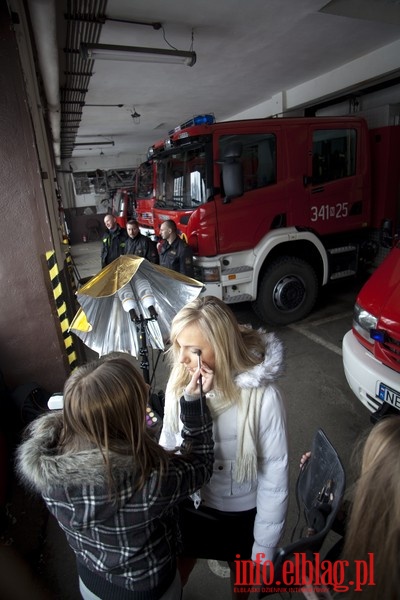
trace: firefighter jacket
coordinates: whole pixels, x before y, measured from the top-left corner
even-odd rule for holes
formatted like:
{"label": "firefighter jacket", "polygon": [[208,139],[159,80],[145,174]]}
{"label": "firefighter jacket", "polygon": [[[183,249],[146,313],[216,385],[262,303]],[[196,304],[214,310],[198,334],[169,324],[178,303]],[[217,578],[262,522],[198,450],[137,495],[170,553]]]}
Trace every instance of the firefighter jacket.
{"label": "firefighter jacket", "polygon": [[192,248],[182,239],[177,236],[171,245],[167,240],[163,241],[160,247],[160,265],[162,266],[183,274],[189,277],[194,277],[193,257]]}
{"label": "firefighter jacket", "polygon": [[159,263],[159,257],[156,245],[150,238],[140,233],[138,233],[134,238],[128,237],[125,244],[124,253],[126,255],[134,255],[145,258],[151,262],[157,264]]}
{"label": "firefighter jacket", "polygon": [[109,230],[104,233],[102,240],[101,265],[103,268],[124,253],[124,249],[127,237],[128,237],[126,230],[122,228],[117,224],[114,231]]}

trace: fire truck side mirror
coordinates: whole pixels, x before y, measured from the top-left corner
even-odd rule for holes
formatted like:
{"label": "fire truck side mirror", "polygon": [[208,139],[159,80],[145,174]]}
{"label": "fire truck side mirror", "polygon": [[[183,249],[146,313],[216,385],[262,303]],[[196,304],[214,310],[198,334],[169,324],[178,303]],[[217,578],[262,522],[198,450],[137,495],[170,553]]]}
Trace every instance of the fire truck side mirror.
{"label": "fire truck side mirror", "polygon": [[243,176],[243,171],[240,159],[242,152],[242,143],[236,142],[228,146],[225,151],[221,161],[222,180],[224,191],[224,203],[229,203],[232,199],[243,195],[244,191]]}

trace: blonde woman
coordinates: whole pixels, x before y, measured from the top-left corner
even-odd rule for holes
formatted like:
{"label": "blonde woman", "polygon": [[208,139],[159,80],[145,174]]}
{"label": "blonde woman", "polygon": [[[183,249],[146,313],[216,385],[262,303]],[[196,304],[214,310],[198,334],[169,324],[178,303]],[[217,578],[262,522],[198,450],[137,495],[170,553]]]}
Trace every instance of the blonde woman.
{"label": "blonde woman", "polygon": [[176,504],[208,481],[212,473],[213,451],[211,418],[204,399],[198,397],[191,402],[182,401],[180,407],[183,424],[183,438],[179,455],[172,455],[159,446],[146,424],[146,410],[149,388],[128,358],[116,357],[85,365],[75,370],[64,386],[64,411],[54,411],[33,422],[26,439],[18,450],[18,467],[24,481],[42,495],[50,511],[58,521],[76,555],[81,594],[84,599],[155,600],[180,600],[181,585],[176,566],[177,541]]}
{"label": "blonde woman", "polygon": [[[374,570],[373,577],[375,585],[365,585],[362,589],[363,600],[397,600],[400,596],[400,422],[400,415],[385,417],[373,427],[365,443],[362,455],[361,473],[355,487],[345,538],[343,558],[349,561],[350,568],[361,563],[353,562],[364,560],[370,565],[369,554],[373,553]],[[359,598],[360,594],[353,589],[345,596],[351,600]],[[349,580],[355,581],[354,574],[349,574]]]}
{"label": "blonde woman", "polygon": [[[262,561],[272,559],[284,528],[288,497],[288,467],[286,418],[282,395],[275,382],[282,370],[282,345],[274,335],[239,325],[232,311],[219,299],[209,296],[188,303],[173,319],[170,336],[171,342],[170,354],[172,369],[166,391],[165,413],[160,443],[171,450],[180,444],[179,398],[183,394],[190,400],[192,382],[198,372],[198,386],[202,383],[212,415],[215,446],[215,459],[212,479],[181,509],[181,527],[184,545],[180,565],[181,576],[184,583],[197,558],[224,560],[230,564],[234,586],[233,561],[239,557],[244,560],[256,559],[258,553],[262,553]],[[242,595],[233,592],[233,597],[247,597],[246,593]]]}

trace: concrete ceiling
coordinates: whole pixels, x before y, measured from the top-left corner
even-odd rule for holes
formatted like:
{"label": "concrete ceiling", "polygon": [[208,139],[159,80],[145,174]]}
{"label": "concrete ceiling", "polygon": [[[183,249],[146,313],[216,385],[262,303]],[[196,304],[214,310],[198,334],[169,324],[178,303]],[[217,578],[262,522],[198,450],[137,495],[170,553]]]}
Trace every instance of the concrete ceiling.
{"label": "concrete ceiling", "polygon": [[[400,2],[387,0],[271,0],[110,0],[103,1],[100,11],[108,17],[97,29],[97,42],[108,44],[169,48],[169,44],[181,50],[189,50],[192,43],[198,59],[194,66],[97,60],[90,62],[87,92],[78,97],[85,105],[76,104],[80,119],[74,143],[101,142],[92,146],[63,147],[61,157],[67,164],[86,156],[92,168],[97,158],[98,168],[133,167],[145,159],[147,148],[175,126],[196,114],[211,113],[220,121],[236,117],[262,117],[318,103],[331,97],[400,76]],[[94,0],[57,1],[58,16],[57,37],[61,58],[68,43],[67,29],[74,23],[65,19],[65,14],[82,13],[99,10],[99,3]],[[79,22],[74,33],[74,45],[86,40],[85,22]],[[64,58],[60,64],[60,87],[68,87]],[[114,19],[163,24],[161,29],[119,21]],[[69,118],[64,114],[60,139],[67,139],[65,125]],[[141,115],[139,124],[134,123],[131,115],[134,108]],[[115,145],[100,144],[111,140]],[[124,106],[91,106],[100,104]],[[61,110],[69,107],[64,103]]]}

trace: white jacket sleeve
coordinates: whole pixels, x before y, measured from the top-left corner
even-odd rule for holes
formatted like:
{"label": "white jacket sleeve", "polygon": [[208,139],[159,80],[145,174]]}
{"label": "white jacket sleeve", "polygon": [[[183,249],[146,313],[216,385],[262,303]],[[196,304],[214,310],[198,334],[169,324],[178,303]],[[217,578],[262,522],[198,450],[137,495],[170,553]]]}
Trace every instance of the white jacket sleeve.
{"label": "white jacket sleeve", "polygon": [[254,527],[254,541],[251,559],[255,560],[257,553],[263,553],[265,557],[261,556],[261,562],[272,560],[276,549],[283,534],[287,512],[289,479],[288,474],[288,448],[286,414],[283,398],[279,389],[271,384],[266,390],[262,400],[257,451],[258,457],[257,512]]}
{"label": "white jacket sleeve", "polygon": [[167,386],[165,396],[164,416],[162,429],[160,435],[159,444],[168,450],[174,450],[180,447],[183,440],[182,439],[181,432],[183,425],[180,419],[177,400],[170,391],[168,383]]}

